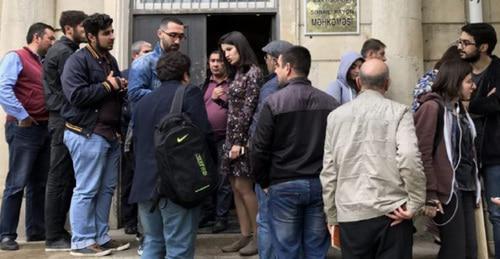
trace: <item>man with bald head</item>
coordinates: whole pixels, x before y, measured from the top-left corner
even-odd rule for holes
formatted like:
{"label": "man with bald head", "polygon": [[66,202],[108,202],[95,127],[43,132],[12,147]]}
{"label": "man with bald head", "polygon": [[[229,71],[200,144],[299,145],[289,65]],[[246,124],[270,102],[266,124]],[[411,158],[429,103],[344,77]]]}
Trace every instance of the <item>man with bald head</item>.
{"label": "man with bald head", "polygon": [[333,232],[335,227],[340,227],[342,251],[343,259],[360,258],[412,258],[412,217],[424,205],[426,181],[418,148],[412,114],[409,107],[383,97],[390,84],[388,68],[383,61],[375,59],[364,62],[356,82],[361,91],[357,98],[331,112],[328,117],[324,151],[323,169],[320,175],[323,191],[324,208],[330,231]]}

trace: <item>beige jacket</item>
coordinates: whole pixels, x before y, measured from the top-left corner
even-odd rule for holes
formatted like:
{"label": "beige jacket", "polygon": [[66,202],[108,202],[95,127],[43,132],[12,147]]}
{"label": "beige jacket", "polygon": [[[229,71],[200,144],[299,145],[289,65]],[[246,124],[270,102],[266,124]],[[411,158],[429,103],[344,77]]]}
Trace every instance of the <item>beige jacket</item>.
{"label": "beige jacket", "polygon": [[385,215],[406,203],[407,208],[416,213],[424,204],[426,181],[417,142],[412,114],[409,107],[387,99],[381,94],[372,90],[366,90],[355,99],[331,112],[328,118],[324,152],[323,168],[320,177],[323,189],[323,199],[328,222],[333,225],[339,222],[349,222],[365,220]]}

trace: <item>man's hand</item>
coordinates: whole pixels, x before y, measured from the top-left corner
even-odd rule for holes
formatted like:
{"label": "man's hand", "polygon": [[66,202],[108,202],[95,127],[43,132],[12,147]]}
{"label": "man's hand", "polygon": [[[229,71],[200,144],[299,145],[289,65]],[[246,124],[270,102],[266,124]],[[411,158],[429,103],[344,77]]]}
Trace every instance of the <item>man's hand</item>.
{"label": "man's hand", "polygon": [[28,116],[28,117],[22,120],[18,121],[18,126],[21,127],[31,127],[33,124],[38,125],[38,123],[30,116]]}
{"label": "man's hand", "polygon": [[500,197],[491,197],[491,201],[498,206],[500,206]]}
{"label": "man's hand", "polygon": [[442,205],[439,200],[431,200],[427,202],[423,209],[425,215],[431,218],[434,218],[437,214],[437,212],[439,212],[444,215],[444,211]]}
{"label": "man's hand", "polygon": [[127,91],[128,85],[128,80],[125,80],[127,79],[121,77],[117,77],[117,78],[120,82],[120,87],[121,85],[120,91],[119,89],[120,92]]}
{"label": "man's hand", "polygon": [[106,80],[107,82],[108,80],[109,84],[110,82],[113,89],[114,90],[119,90],[120,88],[120,86],[117,78],[113,76],[113,71],[110,71],[110,72],[107,77]]}
{"label": "man's hand", "polygon": [[329,232],[332,237],[334,233],[335,231],[335,227],[338,225],[334,225],[328,224],[327,227]]}
{"label": "man's hand", "polygon": [[406,209],[404,205],[400,207],[399,207],[391,213],[385,215],[388,217],[394,220],[391,224],[391,226],[394,226],[401,223],[403,220],[407,220],[411,219],[414,215],[414,213],[409,210]]}
{"label": "man's hand", "polygon": [[212,92],[212,94],[211,99],[216,100],[220,98],[221,96],[225,94],[224,89],[220,86],[217,87],[216,86]]}

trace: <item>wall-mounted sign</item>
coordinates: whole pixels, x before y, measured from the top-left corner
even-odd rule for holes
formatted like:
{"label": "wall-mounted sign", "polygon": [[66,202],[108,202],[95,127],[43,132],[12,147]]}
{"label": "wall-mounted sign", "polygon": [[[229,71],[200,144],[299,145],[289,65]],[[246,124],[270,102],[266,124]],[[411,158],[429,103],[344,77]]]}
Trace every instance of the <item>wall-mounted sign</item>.
{"label": "wall-mounted sign", "polygon": [[340,34],[359,34],[359,0],[305,0],[305,35],[317,35]]}

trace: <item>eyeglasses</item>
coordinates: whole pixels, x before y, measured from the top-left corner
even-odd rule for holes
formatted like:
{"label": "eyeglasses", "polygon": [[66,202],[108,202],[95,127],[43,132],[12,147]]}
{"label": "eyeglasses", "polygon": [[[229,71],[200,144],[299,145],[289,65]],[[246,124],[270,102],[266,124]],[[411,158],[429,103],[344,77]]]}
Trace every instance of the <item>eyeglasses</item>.
{"label": "eyeglasses", "polygon": [[164,30],[160,30],[164,33],[170,37],[174,39],[177,39],[182,40],[187,38],[183,33],[167,32]]}
{"label": "eyeglasses", "polygon": [[458,39],[456,42],[457,46],[463,45],[461,46],[466,47],[468,47],[466,46],[472,45],[476,46],[476,43],[475,42],[471,42],[467,40]]}

